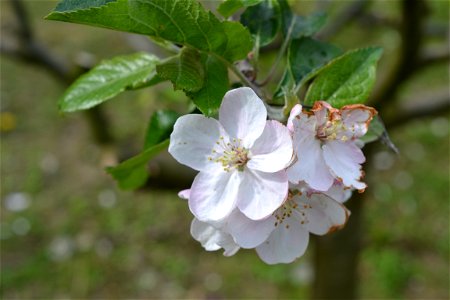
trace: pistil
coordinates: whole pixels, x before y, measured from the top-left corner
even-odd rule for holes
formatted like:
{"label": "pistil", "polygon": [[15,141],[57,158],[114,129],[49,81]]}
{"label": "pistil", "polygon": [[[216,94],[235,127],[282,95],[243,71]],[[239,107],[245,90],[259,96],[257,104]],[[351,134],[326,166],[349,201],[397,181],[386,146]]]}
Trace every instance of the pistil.
{"label": "pistil", "polygon": [[229,172],[233,169],[237,169],[239,171],[243,171],[246,164],[249,160],[249,151],[242,146],[242,140],[240,139],[233,138],[230,142],[226,142],[222,135],[216,143],[219,149],[213,149],[212,152],[214,157],[209,157],[208,159],[213,162],[221,164],[225,172]]}

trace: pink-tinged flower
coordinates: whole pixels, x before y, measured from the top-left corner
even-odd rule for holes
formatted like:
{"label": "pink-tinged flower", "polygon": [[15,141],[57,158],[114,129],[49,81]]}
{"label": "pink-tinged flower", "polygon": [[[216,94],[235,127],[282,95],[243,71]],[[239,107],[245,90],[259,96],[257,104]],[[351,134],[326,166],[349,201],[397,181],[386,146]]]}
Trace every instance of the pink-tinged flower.
{"label": "pink-tinged flower", "polygon": [[289,163],[292,157],[292,141],[289,130],[278,121],[266,121],[267,111],[261,99],[249,88],[239,88],[226,93],[219,111],[219,120],[199,115],[186,115],[179,118],[175,124],[170,140],[169,152],[179,162],[199,171],[192,185],[189,200],[189,206],[194,215],[201,221],[218,221],[229,215],[236,207],[249,218],[254,220],[261,219],[269,215],[281,205],[287,196],[288,186],[287,174],[284,169]]}
{"label": "pink-tinged flower", "polygon": [[357,139],[366,134],[370,122],[377,112],[373,108],[358,104],[345,106],[337,110],[324,101],[317,101],[310,112],[302,111],[300,105],[294,106],[288,121],[288,127],[293,133],[293,144],[297,159],[287,170],[290,181],[297,183],[304,180],[311,188],[321,191],[328,191],[336,179],[342,182],[344,186],[362,191],[366,188],[366,184],[360,181],[364,177],[361,165],[365,160],[363,153],[356,143]]}
{"label": "pink-tinged flower", "polygon": [[238,212],[233,212],[227,219],[226,225],[224,227],[233,237],[236,243],[243,248],[255,248],[260,258],[268,264],[289,263],[303,255],[307,247],[309,240],[309,233],[323,235],[334,231],[343,227],[347,221],[350,213],[343,205],[324,194],[309,191],[303,186],[291,187],[287,201],[269,217],[263,220],[254,221],[247,218],[242,214]]}
{"label": "pink-tinged flower", "polygon": [[[224,256],[231,256],[235,254],[240,248],[234,241],[231,235],[225,231],[220,228],[224,226],[224,223],[220,222],[215,222],[210,224],[205,222],[200,221],[197,219],[195,217],[191,223],[190,231],[193,238],[201,243],[202,246],[208,251],[214,251],[224,248]],[[178,196],[182,199],[189,200],[190,194],[190,189],[179,191]]]}
{"label": "pink-tinged flower", "polygon": [[220,229],[220,226],[216,227],[208,223],[197,220],[199,219],[194,218],[191,224],[191,234],[193,238],[200,242],[204,249],[208,251],[215,251],[224,248],[224,256],[231,256],[235,254],[240,248],[234,241],[230,234]]}

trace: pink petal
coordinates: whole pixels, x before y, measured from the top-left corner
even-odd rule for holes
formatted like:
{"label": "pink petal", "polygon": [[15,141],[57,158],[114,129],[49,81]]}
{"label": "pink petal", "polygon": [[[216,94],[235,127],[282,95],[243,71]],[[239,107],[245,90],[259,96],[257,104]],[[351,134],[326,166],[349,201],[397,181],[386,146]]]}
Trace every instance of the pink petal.
{"label": "pink petal", "polygon": [[299,207],[305,214],[306,220],[305,225],[309,232],[319,235],[323,235],[341,228],[345,225],[350,214],[348,210],[343,205],[323,194],[313,194],[309,197],[304,195],[295,197],[295,201],[298,203]]}
{"label": "pink petal", "polygon": [[265,219],[256,221],[248,218],[238,210],[235,210],[227,219],[227,224],[226,226],[228,231],[233,237],[236,242],[240,247],[249,249],[254,248],[259,245],[267,239],[271,233],[275,228],[274,223],[275,225],[276,220],[274,216],[270,216]]}
{"label": "pink petal", "polygon": [[341,182],[337,181],[335,181],[331,188],[327,191],[323,193],[325,194],[334,200],[340,203],[344,203],[345,202],[350,198],[352,194],[352,190],[351,189],[344,186]]}
{"label": "pink petal", "polygon": [[317,121],[317,127],[324,125],[327,121],[329,121],[330,114],[337,114],[335,113],[339,111],[338,110],[333,108],[331,105],[324,101],[318,101],[314,103],[312,110],[314,113],[315,117]]}
{"label": "pink petal", "polygon": [[304,254],[307,248],[309,240],[309,233],[304,226],[302,226],[294,217],[288,218],[273,231],[267,240],[256,248],[256,250],[260,258],[265,262],[269,264],[286,263],[290,263]]}
{"label": "pink petal", "polygon": [[266,173],[246,168],[243,173],[244,173],[243,180],[239,192],[239,201],[237,205],[240,211],[244,213],[249,218],[255,220],[260,220],[272,214],[283,203],[287,196],[288,188],[288,183],[287,176],[285,171],[281,171],[274,173]]}
{"label": "pink petal", "polygon": [[237,199],[241,178],[240,172],[236,171],[232,172],[224,172],[222,171],[209,173],[205,172],[201,172],[196,176],[192,185],[189,201],[189,207],[193,214],[201,221],[218,221],[229,215],[236,206]]}
{"label": "pink petal", "polygon": [[294,128],[293,121],[296,117],[300,115],[302,111],[302,107],[300,104],[296,104],[292,109],[289,116],[287,123],[287,127],[292,133],[294,130]]}
{"label": "pink petal", "polygon": [[224,253],[225,256],[230,256],[235,254],[239,250],[239,246],[234,242],[232,237],[226,232],[207,223],[199,221],[198,219],[194,219],[191,223],[191,227],[190,231],[193,238],[200,242],[204,248],[208,251],[213,251],[218,250],[222,248],[225,250]]}
{"label": "pink petal", "polygon": [[343,123],[347,129],[347,134],[353,138],[357,138],[361,137],[367,133],[368,127],[372,119],[377,113],[376,109],[360,104],[351,105],[345,106],[341,109]]}
{"label": "pink petal", "polygon": [[252,89],[246,87],[242,87],[227,92],[225,95],[219,111],[219,120],[231,138],[241,139],[244,147],[249,148],[253,145],[254,141],[261,135],[265,127],[267,115],[267,112],[263,102],[255,93]]}
{"label": "pink petal", "polygon": [[364,183],[359,181],[363,176],[362,168],[360,164],[364,162],[365,158],[361,150],[352,142],[342,142],[335,140],[326,143],[323,147],[323,152],[326,163],[335,175],[342,181],[345,186],[354,188],[362,191],[366,186]]}
{"label": "pink petal", "polygon": [[288,165],[292,158],[293,151],[292,146],[292,139],[289,130],[283,125],[277,121],[272,120],[266,122],[265,128],[261,136],[256,140],[251,149],[251,158],[247,165],[248,168],[265,172],[276,172],[282,170]]}
{"label": "pink petal", "polygon": [[207,170],[220,167],[218,163],[213,162],[207,159],[212,156],[212,151],[220,137],[226,135],[222,127],[217,120],[199,115],[191,114],[180,117],[176,122],[170,138],[169,152],[177,161],[198,171]]}
{"label": "pink petal", "polygon": [[309,118],[302,115],[300,119],[294,121],[294,126],[296,126],[293,138],[294,151],[297,155],[297,161],[291,166],[287,170],[290,182],[297,183],[303,180],[314,189],[322,191],[328,190],[331,186],[334,180],[329,170],[324,161],[321,146],[321,142],[315,137],[315,120],[311,117]]}
{"label": "pink petal", "polygon": [[[347,187],[337,180],[335,180],[332,186],[326,191],[319,191],[312,189],[309,187],[305,190],[308,195],[314,194],[316,193],[320,194],[324,194],[328,196],[334,200],[340,203],[344,203],[345,202],[351,197],[352,193],[352,189]],[[291,186],[290,189],[292,189]]]}

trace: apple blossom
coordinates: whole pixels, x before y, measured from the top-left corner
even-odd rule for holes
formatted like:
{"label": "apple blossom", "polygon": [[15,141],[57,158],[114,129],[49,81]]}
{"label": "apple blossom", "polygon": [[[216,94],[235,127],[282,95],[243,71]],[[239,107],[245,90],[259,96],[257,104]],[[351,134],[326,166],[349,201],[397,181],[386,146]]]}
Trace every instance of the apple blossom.
{"label": "apple blossom", "polygon": [[188,203],[193,214],[201,221],[217,221],[225,218],[236,208],[249,218],[255,220],[265,218],[275,211],[285,201],[288,190],[288,179],[285,169],[291,160],[293,151],[292,146],[292,141],[289,130],[279,122],[274,120],[266,121],[267,111],[261,99],[249,88],[244,87],[229,91],[225,95],[219,111],[219,120],[199,115],[191,114],[180,117],[175,124],[170,139],[169,153],[179,162],[199,171],[193,182]]}
{"label": "apple blossom", "polygon": [[240,235],[240,231],[235,229],[245,227],[242,223],[233,223],[228,224],[230,234],[235,238],[236,243],[244,247],[245,244],[243,240],[248,239],[255,240],[255,236],[261,235],[266,236],[268,225],[272,225],[271,231],[263,243],[256,246],[256,251],[261,259],[268,264],[286,263],[290,263],[304,254],[308,245],[309,239],[309,232],[318,235],[323,235],[336,230],[344,226],[347,221],[349,216],[349,212],[343,205],[324,194],[320,193],[314,193],[310,194],[296,190],[291,189],[287,201],[270,217],[262,221],[251,221],[244,222],[248,227],[250,222],[260,222],[257,226],[250,224],[254,228],[261,228],[258,230],[254,231],[252,236],[248,232],[245,237]]}
{"label": "apple blossom", "polygon": [[[305,184],[291,185],[288,197],[285,203],[267,218],[260,220],[251,220],[236,208],[225,218],[216,222],[202,222],[195,218],[191,224],[191,235],[208,251],[214,251],[223,248],[225,257],[233,255],[241,248],[250,249],[255,248],[260,258],[268,264],[289,263],[303,255],[309,243],[309,233],[323,235],[343,227],[347,221],[350,213],[340,202],[347,200],[349,195],[349,190],[343,187],[338,181],[326,194],[311,189]],[[178,193],[180,198],[189,200],[191,190],[184,190]],[[332,199],[329,195],[336,195],[339,199]]]}
{"label": "apple blossom", "polygon": [[311,188],[321,191],[328,191],[336,179],[342,182],[344,186],[361,190],[366,189],[366,184],[360,181],[363,176],[361,164],[366,160],[361,150],[355,141],[367,132],[369,124],[373,117],[377,113],[375,109],[359,104],[345,106],[340,109],[336,109],[324,101],[317,101],[310,112],[302,110],[300,105],[296,105],[292,110],[288,122],[288,127],[293,133],[294,152],[296,153],[296,160],[287,170],[290,181],[297,183],[304,180]]}

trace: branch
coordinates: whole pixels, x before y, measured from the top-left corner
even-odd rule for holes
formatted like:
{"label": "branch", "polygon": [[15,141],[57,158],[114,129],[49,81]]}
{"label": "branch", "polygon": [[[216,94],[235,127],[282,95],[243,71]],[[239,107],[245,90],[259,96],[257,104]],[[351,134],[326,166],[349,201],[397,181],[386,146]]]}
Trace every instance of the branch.
{"label": "branch", "polygon": [[425,51],[424,52],[421,56],[418,62],[417,67],[417,68],[421,68],[430,66],[430,65],[442,63],[447,62],[450,58],[450,49],[447,47],[441,47],[443,48],[435,49],[429,49]]}
{"label": "branch", "polygon": [[332,22],[321,31],[317,36],[320,39],[328,40],[335,35],[351,22],[358,18],[367,8],[371,1],[369,0],[356,0],[350,4],[346,7],[344,9],[341,13],[337,15],[333,22]]}
{"label": "branch", "polygon": [[399,55],[399,60],[381,87],[375,92],[370,104],[380,110],[386,102],[393,101],[396,97],[399,86],[416,72],[419,64],[421,49],[424,38],[423,22],[424,23],[427,10],[424,0],[403,0],[401,4],[402,16],[402,22],[400,28],[401,41]]}
{"label": "branch", "polygon": [[375,26],[385,26],[390,28],[397,29],[400,27],[400,23],[395,19],[388,17],[385,16],[378,13],[371,12],[367,12],[362,14],[361,14],[358,19],[358,24],[364,26],[373,28]]}
{"label": "branch", "polygon": [[423,99],[419,101],[411,101],[417,103],[409,108],[405,109],[403,113],[397,114],[395,118],[384,122],[386,126],[390,131],[394,128],[399,127],[417,119],[441,115],[446,114],[450,111],[450,96],[446,90],[442,93],[437,94],[439,95],[434,95],[428,99]]}
{"label": "branch", "polygon": [[[18,25],[17,36],[17,43],[5,42],[4,36],[0,48],[2,54],[8,55],[16,59],[35,64],[47,70],[66,85],[70,84],[82,73],[88,71],[85,68],[76,66],[76,72],[73,72],[68,63],[62,60],[43,45],[36,40],[33,32],[25,6],[21,0],[10,0],[11,5]],[[85,112],[91,126],[91,130],[97,142],[102,145],[113,144],[113,137],[109,130],[110,126],[107,123],[107,119],[100,107],[92,110]]]}

